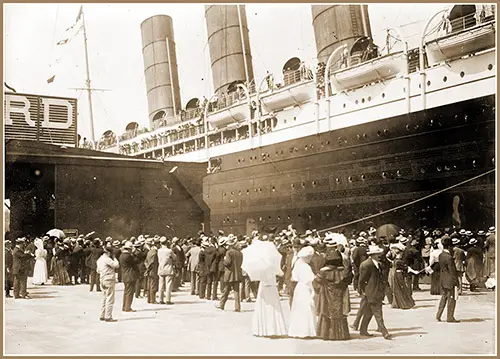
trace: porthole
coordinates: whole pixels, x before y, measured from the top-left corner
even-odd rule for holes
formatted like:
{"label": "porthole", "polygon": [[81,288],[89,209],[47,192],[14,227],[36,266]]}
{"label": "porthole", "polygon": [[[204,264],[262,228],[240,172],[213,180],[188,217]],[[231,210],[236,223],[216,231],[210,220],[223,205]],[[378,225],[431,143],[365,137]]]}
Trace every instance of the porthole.
{"label": "porthole", "polygon": [[259,192],[262,192],[262,190],[263,189],[259,188]]}
{"label": "porthole", "polygon": [[272,192],[275,192],[276,190],[274,186],[272,188]]}
{"label": "porthole", "polygon": [[387,178],[387,173],[386,172],[382,172],[382,178],[385,178],[383,179]]}
{"label": "porthole", "polygon": [[447,82],[447,78],[445,75],[443,78],[443,82]]}
{"label": "porthole", "polygon": [[235,194],[233,190],[231,193],[232,196]]}
{"label": "porthole", "polygon": [[349,176],[348,179],[349,182],[352,182],[353,181],[351,176]]}
{"label": "porthole", "polygon": [[296,121],[296,117],[294,116],[293,120]]}
{"label": "porthole", "polygon": [[288,220],[291,220],[291,216],[289,214],[287,217]]}
{"label": "porthole", "polygon": [[363,97],[362,99],[362,103],[365,103],[365,99]]}
{"label": "porthole", "polygon": [[429,86],[431,86],[431,81],[427,81],[427,86],[431,87]]}
{"label": "porthole", "polygon": [[396,175],[399,177],[401,177],[402,174],[401,174],[400,170],[397,170]]}
{"label": "porthole", "polygon": [[307,151],[308,149],[308,145],[305,145],[304,149]]}
{"label": "porthole", "polygon": [[327,142],[326,140],[326,144],[329,145],[330,143],[329,139]]}
{"label": "porthole", "polygon": [[344,102],[343,107],[344,108],[346,108],[346,104]]}
{"label": "porthole", "polygon": [[370,95],[368,98],[368,101],[372,101],[370,100],[372,99]]}
{"label": "porthole", "polygon": [[465,72],[461,71],[463,72],[460,72],[460,76],[462,79],[465,75]]}
{"label": "porthole", "polygon": [[305,182],[302,182],[301,184],[302,188],[305,188]]}
{"label": "porthole", "polygon": [[355,104],[357,105],[359,102],[360,101],[356,99]]}
{"label": "porthole", "polygon": [[437,166],[436,168],[438,172],[441,172],[442,171],[442,167],[441,166]]}
{"label": "porthole", "polygon": [[263,220],[262,217],[259,217],[259,221],[262,221]]}
{"label": "porthole", "polygon": [[241,191],[241,189],[238,194],[240,197],[242,193]]}
{"label": "porthole", "polygon": [[410,131],[410,126],[408,123],[406,126],[406,130],[409,131]]}
{"label": "porthole", "polygon": [[313,188],[314,187],[315,187],[317,183],[316,181],[312,181]]}
{"label": "porthole", "polygon": [[293,184],[291,184],[291,188],[294,189],[295,187],[295,185]]}
{"label": "porthole", "polygon": [[366,177],[363,173],[361,176],[361,180],[363,180],[363,182],[366,178]]}
{"label": "porthole", "polygon": [[272,217],[270,216],[268,216],[268,218],[270,221]]}
{"label": "porthole", "polygon": [[382,93],[382,98],[385,98],[385,93]]}
{"label": "porthole", "polygon": [[491,71],[493,67],[493,65],[491,64],[488,65],[488,70],[490,70]]}
{"label": "porthole", "polygon": [[250,193],[250,192],[247,188],[246,194],[249,195]]}
{"label": "porthole", "polygon": [[420,171],[423,175],[426,171],[425,170],[425,169],[426,168],[421,168]]}
{"label": "porthole", "polygon": [[406,93],[406,89],[407,88],[403,87],[403,93]]}
{"label": "porthole", "polygon": [[336,178],[336,183],[339,184],[340,184],[340,178]]}
{"label": "porthole", "polygon": [[280,221],[281,219],[280,215],[279,217],[278,215],[277,220]]}
{"label": "porthole", "polygon": [[226,196],[226,193],[223,193],[223,196]]}

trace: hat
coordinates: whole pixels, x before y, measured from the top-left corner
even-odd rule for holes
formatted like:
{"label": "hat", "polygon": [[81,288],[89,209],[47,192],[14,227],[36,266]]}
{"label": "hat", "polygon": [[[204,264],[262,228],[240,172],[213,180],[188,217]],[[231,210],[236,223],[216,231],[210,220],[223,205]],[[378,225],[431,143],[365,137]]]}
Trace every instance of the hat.
{"label": "hat", "polygon": [[461,229],[459,232],[460,235],[465,235],[466,234],[466,230],[465,229]]}
{"label": "hat", "polygon": [[226,245],[227,244],[229,246],[235,245],[237,242],[236,237],[227,237]]}
{"label": "hat", "polygon": [[374,227],[370,227],[368,231],[369,234],[372,234],[376,232],[376,229]]}
{"label": "hat", "polygon": [[468,230],[469,231],[466,231],[465,235],[468,236],[472,236],[473,235],[472,231]]}
{"label": "hat", "polygon": [[366,239],[363,237],[361,236],[357,238],[356,241],[356,242],[361,244],[362,243],[366,243]]}
{"label": "hat", "polygon": [[154,242],[153,238],[147,238],[145,241],[145,243],[149,245],[153,245],[154,243]]}
{"label": "hat", "polygon": [[167,242],[167,238],[164,236],[160,237],[159,240],[160,244],[166,244]]}
{"label": "hat", "polygon": [[222,246],[226,244],[228,240],[228,237],[220,237],[218,241],[220,246]]}
{"label": "hat", "polygon": [[312,234],[312,231],[310,230],[306,230],[305,235],[307,236]]}
{"label": "hat", "polygon": [[494,233],[495,232],[495,228],[496,227],[492,226],[490,227],[489,227],[488,231]]}
{"label": "hat", "polygon": [[112,241],[112,237],[108,236],[107,238],[106,236],[106,241]]}
{"label": "hat", "polygon": [[383,253],[383,249],[378,246],[374,245],[370,245],[367,252],[368,255],[378,254]]}
{"label": "hat", "polygon": [[401,243],[404,244],[408,242],[409,240],[408,238],[401,235],[397,237],[396,240],[397,240]]}
{"label": "hat", "polygon": [[16,243],[23,243],[27,240],[23,237],[18,238],[16,239]]}
{"label": "hat", "polygon": [[203,247],[207,247],[211,244],[210,243],[209,239],[205,237],[202,242],[201,245]]}
{"label": "hat", "polygon": [[485,236],[486,234],[483,230],[479,230],[477,234],[479,236]]}
{"label": "hat", "polygon": [[119,240],[115,240],[114,242],[113,240],[113,246],[119,246],[121,244]]}
{"label": "hat", "polygon": [[473,245],[477,243],[478,242],[477,239],[473,238],[471,238],[469,242],[469,244]]}
{"label": "hat", "polygon": [[94,244],[100,244],[101,241],[100,238],[94,238]]}
{"label": "hat", "polygon": [[179,238],[177,237],[173,237],[172,242],[173,243],[177,243],[179,240]]}
{"label": "hat", "polygon": [[316,236],[315,238],[311,238],[309,239],[309,243],[311,246],[315,246],[318,245],[320,241],[319,240]]}
{"label": "hat", "polygon": [[335,239],[333,237],[327,236],[323,241],[324,244],[328,247],[332,247],[336,245],[337,244]]}
{"label": "hat", "polygon": [[405,250],[405,246],[401,243],[395,243],[390,245],[390,249],[395,249],[401,251],[401,252]]}
{"label": "hat", "polygon": [[104,250],[107,252],[112,252],[114,248],[110,243],[108,243],[104,246]]}
{"label": "hat", "polygon": [[309,258],[310,260],[314,254],[314,250],[313,248],[309,246],[305,246],[298,252],[297,257],[299,258],[303,258],[307,260]]}
{"label": "hat", "polygon": [[131,243],[133,242],[128,241],[123,245],[123,249],[132,249],[133,244]]}
{"label": "hat", "polygon": [[359,236],[362,237],[367,237],[368,236],[366,232],[364,231],[363,231],[359,233]]}
{"label": "hat", "polygon": [[452,238],[452,244],[455,245],[460,243],[461,242],[459,238],[455,237],[449,237]]}
{"label": "hat", "polygon": [[63,241],[64,244],[71,244],[71,239],[69,238],[65,238]]}

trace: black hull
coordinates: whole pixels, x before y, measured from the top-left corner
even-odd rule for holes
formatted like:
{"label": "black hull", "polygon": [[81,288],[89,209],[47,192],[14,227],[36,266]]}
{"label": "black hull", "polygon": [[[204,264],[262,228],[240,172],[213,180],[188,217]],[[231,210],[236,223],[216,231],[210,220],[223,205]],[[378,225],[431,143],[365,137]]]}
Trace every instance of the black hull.
{"label": "black hull", "polygon": [[[322,229],[342,224],[384,211],[439,191],[486,172],[495,168],[495,96],[488,96],[429,110],[367,123],[347,128],[223,156],[220,172],[206,176],[204,180],[204,199],[210,208],[210,219],[212,231],[220,229],[237,234],[247,233],[254,228],[268,230],[281,229],[292,223],[302,230],[310,228]],[[452,199],[459,195],[462,226],[470,228],[482,228],[493,224],[495,211],[495,173],[492,173],[403,209],[382,215],[352,226],[363,227],[391,222],[404,226],[452,226]]]}

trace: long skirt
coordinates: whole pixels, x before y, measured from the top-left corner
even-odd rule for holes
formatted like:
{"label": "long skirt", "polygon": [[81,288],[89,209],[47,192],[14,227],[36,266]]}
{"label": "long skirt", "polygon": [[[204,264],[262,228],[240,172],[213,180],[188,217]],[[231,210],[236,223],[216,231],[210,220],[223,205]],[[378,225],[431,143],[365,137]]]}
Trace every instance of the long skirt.
{"label": "long skirt", "polygon": [[325,340],[349,340],[350,336],[347,318],[347,316],[343,316],[338,318],[330,318],[326,316],[320,315],[318,319],[317,332],[318,336]]}
{"label": "long skirt", "polygon": [[295,288],[293,300],[290,315],[290,322],[288,334],[291,337],[303,338],[316,336],[316,329],[317,323],[315,311],[313,288],[311,283],[306,283],[298,282]]}
{"label": "long skirt", "polygon": [[258,336],[270,337],[279,336],[286,336],[288,332],[278,291],[276,285],[267,284],[261,283],[258,292],[256,300],[254,313],[253,317],[252,328],[253,335]]}
{"label": "long skirt", "polygon": [[392,305],[393,308],[404,309],[409,309],[414,307],[415,303],[412,297],[411,289],[408,286],[404,276],[402,272],[396,272],[394,278],[393,298]]}
{"label": "long skirt", "polygon": [[67,266],[65,261],[61,259],[56,259],[55,263],[54,264],[54,270],[53,275],[52,284],[57,285],[66,285],[71,283],[71,279],[70,278],[67,270]]}
{"label": "long skirt", "polygon": [[441,295],[440,276],[440,270],[434,270],[434,271],[431,275],[431,283],[430,294],[433,295]]}
{"label": "long skirt", "polygon": [[388,282],[391,289],[392,290],[393,290],[394,284],[394,280],[395,268],[391,266],[390,270],[389,271],[388,278]]}
{"label": "long skirt", "polygon": [[33,276],[32,281],[33,285],[38,285],[46,283],[48,278],[47,264],[45,259],[43,258],[38,258],[35,263]]}

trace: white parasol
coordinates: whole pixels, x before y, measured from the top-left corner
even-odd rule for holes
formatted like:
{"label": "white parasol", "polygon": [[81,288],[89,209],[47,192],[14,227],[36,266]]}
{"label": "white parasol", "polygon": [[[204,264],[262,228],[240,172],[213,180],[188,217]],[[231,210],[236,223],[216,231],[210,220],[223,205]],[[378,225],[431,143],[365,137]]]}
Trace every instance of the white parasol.
{"label": "white parasol", "polygon": [[51,236],[56,237],[60,239],[64,239],[66,236],[64,232],[62,230],[58,229],[51,229],[46,233],[47,235],[53,237]]}
{"label": "white parasol", "polygon": [[249,276],[252,281],[258,281],[270,276],[270,272],[274,275],[278,275],[282,274],[281,267],[281,258],[282,256],[275,247],[274,243],[265,241],[255,240],[248,247],[242,250],[243,257],[242,268]]}
{"label": "white parasol", "polygon": [[347,238],[342,234],[338,233],[334,233],[328,232],[325,236],[325,238],[329,238],[333,240],[337,244],[341,244],[345,246],[349,245],[348,244]]}

